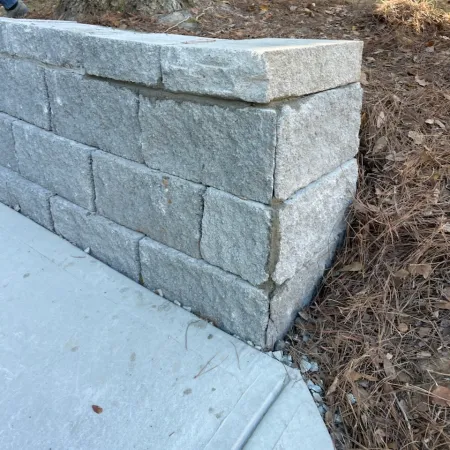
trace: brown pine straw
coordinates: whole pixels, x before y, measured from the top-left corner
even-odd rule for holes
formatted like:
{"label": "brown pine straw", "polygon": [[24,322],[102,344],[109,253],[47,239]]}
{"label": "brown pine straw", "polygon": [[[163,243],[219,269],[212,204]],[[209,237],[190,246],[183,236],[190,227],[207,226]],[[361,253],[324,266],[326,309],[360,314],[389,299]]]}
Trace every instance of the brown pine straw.
{"label": "brown pine straw", "polygon": [[[348,220],[347,238],[314,303],[309,310],[310,320],[299,319],[290,336],[290,352],[296,362],[303,354],[319,362],[321,373],[312,376],[313,381],[325,380],[325,404],[330,408],[326,415],[326,421],[338,448],[391,449],[450,449],[450,406],[439,406],[430,392],[438,386],[450,387],[450,297],[450,251],[450,41],[436,35],[399,34],[387,27],[385,32],[366,43],[365,73],[368,80],[365,90],[359,161],[361,166],[358,194]],[[341,425],[334,422],[336,412],[342,419]],[[304,333],[309,333],[310,341],[304,342]],[[350,393],[357,402],[352,405]],[[436,51],[426,50],[435,45]]]}

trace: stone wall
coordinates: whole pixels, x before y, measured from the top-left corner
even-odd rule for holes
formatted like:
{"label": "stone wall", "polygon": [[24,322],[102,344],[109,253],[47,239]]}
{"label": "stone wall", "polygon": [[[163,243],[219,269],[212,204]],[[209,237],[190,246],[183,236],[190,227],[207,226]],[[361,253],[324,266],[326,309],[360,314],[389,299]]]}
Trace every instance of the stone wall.
{"label": "stone wall", "polygon": [[68,22],[1,19],[0,24],[0,77],[2,84],[0,110],[0,200],[24,214],[129,277],[215,323],[218,327],[268,349],[289,329],[299,309],[309,301],[344,232],[346,212],[355,192],[361,91],[358,83],[362,48],[361,42],[270,39],[233,41],[169,35],[142,34]]}

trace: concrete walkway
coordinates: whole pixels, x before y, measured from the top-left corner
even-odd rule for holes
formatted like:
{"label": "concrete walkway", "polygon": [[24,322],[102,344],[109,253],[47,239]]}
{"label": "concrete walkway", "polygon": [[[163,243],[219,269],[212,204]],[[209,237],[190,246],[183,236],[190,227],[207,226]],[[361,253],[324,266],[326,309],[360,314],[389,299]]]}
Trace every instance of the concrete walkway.
{"label": "concrete walkway", "polygon": [[7,207],[0,205],[0,449],[5,450],[57,450],[198,449],[228,450],[232,449],[261,450],[270,449],[331,450],[333,445],[308,390],[297,372],[204,322],[183,309],[155,295]]}

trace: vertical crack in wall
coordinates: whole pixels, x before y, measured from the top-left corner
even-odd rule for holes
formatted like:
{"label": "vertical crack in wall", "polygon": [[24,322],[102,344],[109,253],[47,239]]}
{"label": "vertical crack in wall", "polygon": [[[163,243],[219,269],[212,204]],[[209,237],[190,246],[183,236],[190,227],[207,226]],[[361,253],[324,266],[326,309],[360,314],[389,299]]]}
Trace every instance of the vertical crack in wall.
{"label": "vertical crack in wall", "polygon": [[272,309],[272,299],[275,293],[277,286],[272,277],[279,259],[280,253],[280,242],[281,238],[280,229],[280,222],[279,213],[282,206],[283,202],[275,198],[275,193],[277,156],[279,139],[279,133],[281,116],[280,109],[277,107],[276,139],[274,155],[273,176],[272,174],[273,187],[271,205],[271,224],[269,258],[267,264],[267,271],[269,278],[266,284],[266,288],[269,304],[268,319],[265,331],[265,339],[266,347],[272,347],[274,343],[268,343],[268,334],[270,323],[273,323],[271,307]]}
{"label": "vertical crack in wall", "polygon": [[90,152],[89,158],[90,178],[92,189],[92,197],[91,197],[93,212],[97,212],[96,195],[96,190],[94,174],[93,161],[93,152]]}
{"label": "vertical crack in wall", "polygon": [[53,115],[52,111],[50,98],[49,91],[47,76],[47,69],[43,68],[43,76],[44,80],[45,92],[47,100],[47,105],[49,117],[49,131],[53,131]]}

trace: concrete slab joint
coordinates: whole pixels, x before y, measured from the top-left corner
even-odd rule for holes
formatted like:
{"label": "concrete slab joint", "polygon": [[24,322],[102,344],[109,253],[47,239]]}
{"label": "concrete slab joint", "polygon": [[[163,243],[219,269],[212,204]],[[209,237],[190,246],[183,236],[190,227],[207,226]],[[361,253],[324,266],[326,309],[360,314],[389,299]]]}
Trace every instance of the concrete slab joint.
{"label": "concrete slab joint", "polygon": [[237,41],[133,32],[68,22],[0,19],[0,77],[6,85],[0,98],[0,200],[137,282],[192,311],[223,329],[268,349],[289,330],[298,311],[311,300],[345,232],[347,212],[355,192],[358,171],[356,159],[362,92],[358,83],[363,43],[354,41],[267,39]]}

